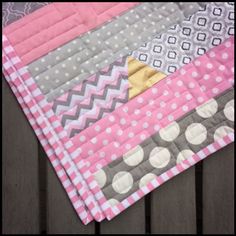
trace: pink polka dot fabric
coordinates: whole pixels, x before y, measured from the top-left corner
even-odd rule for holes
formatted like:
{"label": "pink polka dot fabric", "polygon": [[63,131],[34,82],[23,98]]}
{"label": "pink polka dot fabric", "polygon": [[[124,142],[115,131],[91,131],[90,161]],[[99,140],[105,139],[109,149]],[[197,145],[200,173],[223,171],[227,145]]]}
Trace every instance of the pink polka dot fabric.
{"label": "pink polka dot fabric", "polygon": [[[35,80],[27,68],[28,64],[46,53],[49,53],[65,43],[96,27],[101,27],[126,11],[133,11],[134,7],[141,3],[106,3],[102,5],[98,3],[55,3],[42,8],[9,26],[3,30],[3,72],[8,82],[37,136],[45,150],[79,217],[85,225],[94,220],[99,222],[105,219],[112,219],[141,198],[178,174],[230,143],[234,141],[234,134],[231,130],[226,134],[222,131],[219,139],[195,152],[189,157],[173,166],[154,178],[144,181],[144,183],[138,190],[132,191],[126,188],[128,175],[121,177],[121,170],[113,181],[110,187],[116,190],[123,186],[122,191],[117,191],[125,196],[119,203],[116,199],[108,199],[103,189],[106,178],[103,168],[115,165],[116,161],[123,160],[130,163],[125,157],[133,150],[168,126],[180,120],[186,115],[199,108],[204,104],[220,96],[233,87],[234,83],[234,36],[230,37],[226,40],[160,81],[144,92],[125,103],[118,106],[85,129],[71,138],[61,123],[61,116],[53,111],[52,103],[48,102]],[[230,104],[228,110],[224,111],[231,121],[233,112]],[[41,36],[39,41],[35,42],[33,36],[38,29]],[[159,164],[166,154],[162,152],[155,160]],[[136,165],[140,157],[137,152],[134,156]],[[64,31],[68,31],[65,37],[60,37]],[[69,115],[74,113],[75,109],[67,112]],[[134,167],[131,161],[130,173]],[[26,34],[21,34],[23,28]],[[39,28],[34,27],[37,22]],[[87,11],[81,11],[86,7]],[[109,85],[109,79],[105,82]],[[62,97],[67,96],[66,92]],[[123,73],[128,77],[128,73]]]}
{"label": "pink polka dot fabric", "polygon": [[[81,159],[85,159],[86,166],[95,168],[96,164],[105,165],[111,162],[114,155],[118,157],[149,137],[154,133],[171,122],[179,118],[184,114],[189,111],[233,86],[234,74],[234,64],[233,57],[234,39],[233,37],[222,44],[200,57],[195,61],[186,65],[179,70],[158,83],[148,90],[117,109],[113,112],[71,139],[75,147],[79,146],[77,150],[81,155],[75,161],[79,163]],[[226,59],[223,55],[224,53],[228,55]],[[104,146],[104,139],[108,142]]]}

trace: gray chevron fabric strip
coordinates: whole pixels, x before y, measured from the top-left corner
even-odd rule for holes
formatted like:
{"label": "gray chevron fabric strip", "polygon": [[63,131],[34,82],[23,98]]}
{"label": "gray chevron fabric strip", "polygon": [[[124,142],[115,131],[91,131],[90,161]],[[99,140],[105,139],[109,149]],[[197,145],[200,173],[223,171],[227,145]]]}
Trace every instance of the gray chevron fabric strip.
{"label": "gray chevron fabric strip", "polygon": [[53,109],[55,113],[59,116],[62,124],[67,131],[69,136],[72,137],[95,122],[103,117],[107,113],[109,113],[116,109],[119,106],[127,102],[129,97],[128,90],[129,86],[128,79],[127,58],[125,57],[113,63],[104,71],[99,72],[91,79],[84,80],[82,83],[70,90],[66,97],[63,96],[53,101]]}
{"label": "gray chevron fabric strip", "polygon": [[[76,87],[68,92],[66,99],[61,100],[59,96],[59,98],[54,100],[53,103],[53,110],[57,115],[61,113],[61,111],[65,110],[65,111],[73,107],[74,106],[76,101],[81,101],[86,98],[86,93],[89,93],[90,90],[93,90],[105,83],[105,82],[108,78],[116,73],[123,73],[121,72],[127,73],[127,68],[126,61],[127,57],[124,57],[120,59],[122,60],[118,60],[113,63],[109,65],[108,69],[105,70],[107,71],[102,71],[102,70],[96,73],[95,78],[94,80],[88,79],[84,80],[81,84],[81,88]],[[111,78],[110,81],[112,81]],[[73,97],[73,102],[72,100]],[[64,107],[65,109],[62,108]]]}
{"label": "gray chevron fabric strip", "polygon": [[[80,116],[82,112],[80,111],[83,110],[92,110],[95,104],[95,101],[98,100],[105,101],[108,94],[110,90],[119,90],[121,86],[121,84],[125,79],[125,83],[127,80],[127,76],[119,75],[118,79],[117,80],[117,84],[113,85],[110,84],[106,86],[101,95],[96,94],[92,94],[89,99],[89,104],[81,105],[77,106],[76,113],[73,115],[63,115],[62,120],[62,125],[65,126],[67,121],[70,120],[77,120]],[[110,112],[113,111],[112,106]],[[127,95],[128,94],[128,90],[126,90]],[[126,101],[127,103],[127,100]]]}

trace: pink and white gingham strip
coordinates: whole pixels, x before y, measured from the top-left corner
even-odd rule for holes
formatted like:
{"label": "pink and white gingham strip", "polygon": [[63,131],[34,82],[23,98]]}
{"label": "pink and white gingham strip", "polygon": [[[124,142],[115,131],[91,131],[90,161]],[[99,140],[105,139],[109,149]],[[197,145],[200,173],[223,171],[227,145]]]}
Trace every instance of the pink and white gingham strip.
{"label": "pink and white gingham strip", "polygon": [[[73,183],[76,187],[86,205],[89,209],[91,213],[96,220],[100,221],[105,218],[97,203],[93,197],[91,193],[86,187],[85,183],[81,175],[76,168],[69,155],[66,149],[71,147],[71,143],[67,140],[65,133],[57,120],[53,120],[53,113],[48,106],[48,105],[41,93],[25,68],[21,63],[20,59],[15,53],[13,48],[10,44],[6,37],[3,34],[3,49],[6,55],[3,59],[3,64],[4,70],[8,72],[9,77],[10,77],[13,84],[17,87],[18,91],[26,104],[27,104],[31,112],[47,139],[50,144],[54,150]],[[63,141],[65,141],[65,146],[63,145]],[[37,101],[34,99],[37,98]]]}

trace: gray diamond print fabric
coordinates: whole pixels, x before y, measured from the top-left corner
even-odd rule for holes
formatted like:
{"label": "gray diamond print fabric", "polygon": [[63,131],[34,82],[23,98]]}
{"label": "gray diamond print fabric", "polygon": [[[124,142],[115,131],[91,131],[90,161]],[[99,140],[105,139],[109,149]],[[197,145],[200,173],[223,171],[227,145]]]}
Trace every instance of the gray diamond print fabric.
{"label": "gray diamond print fabric", "polygon": [[160,129],[157,133],[134,148],[120,158],[114,161],[98,171],[94,175],[106,198],[110,201],[111,205],[116,204],[121,201],[156,177],[163,173],[180,162],[198,152],[208,145],[221,138],[229,133],[234,131],[234,90],[230,89],[217,97],[208,101],[164,128]]}
{"label": "gray diamond print fabric", "polygon": [[137,50],[133,51],[131,55],[135,58],[167,74],[172,73],[195,58],[203,54],[210,49],[218,45],[231,36],[234,35],[234,3],[224,2],[219,2],[213,3],[214,2],[208,4],[202,9],[198,11],[182,22],[181,24],[171,27],[167,32],[157,35],[152,41],[145,44]]}

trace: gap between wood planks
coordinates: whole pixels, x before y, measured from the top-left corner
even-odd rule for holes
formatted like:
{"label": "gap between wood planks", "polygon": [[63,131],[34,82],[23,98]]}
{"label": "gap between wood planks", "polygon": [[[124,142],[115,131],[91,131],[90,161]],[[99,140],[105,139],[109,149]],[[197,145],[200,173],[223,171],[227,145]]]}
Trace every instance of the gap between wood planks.
{"label": "gap between wood planks", "polygon": [[203,166],[203,162],[201,161],[195,165],[195,184],[196,202],[196,224],[197,234],[202,234],[203,232],[203,209],[203,178],[202,174]]}

